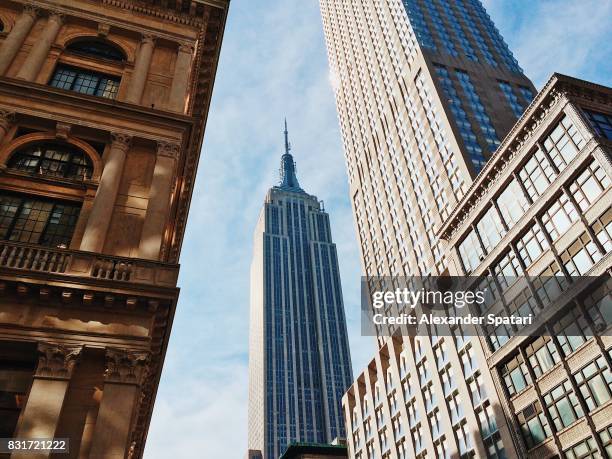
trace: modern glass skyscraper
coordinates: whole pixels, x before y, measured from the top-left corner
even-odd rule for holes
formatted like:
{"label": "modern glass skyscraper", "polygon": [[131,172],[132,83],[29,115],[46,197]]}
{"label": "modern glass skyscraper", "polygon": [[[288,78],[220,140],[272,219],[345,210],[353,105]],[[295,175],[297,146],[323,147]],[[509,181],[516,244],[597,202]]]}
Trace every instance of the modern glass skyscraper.
{"label": "modern glass skyscraper", "polygon": [[[319,0],[344,147],[352,201],[365,274],[369,276],[418,276],[449,274],[446,246],[439,236],[440,229],[536,93],[478,0]],[[497,390],[486,363],[486,356],[480,338],[466,336],[459,326],[451,336],[437,336],[434,329],[424,336],[388,338],[377,328],[379,350],[344,398],[350,455],[357,458],[383,457],[416,458],[482,457],[497,458],[516,457],[513,436],[498,399]]]}
{"label": "modern glass skyscraper", "polygon": [[281,159],[281,183],[269,190],[254,234],[254,248],[251,272],[249,427],[249,449],[261,451],[265,459],[277,459],[292,441],[330,443],[335,437],[345,437],[341,398],[352,382],[351,364],[336,248],[332,241],[329,218],[316,196],[307,194],[298,183],[285,125],[285,152]]}

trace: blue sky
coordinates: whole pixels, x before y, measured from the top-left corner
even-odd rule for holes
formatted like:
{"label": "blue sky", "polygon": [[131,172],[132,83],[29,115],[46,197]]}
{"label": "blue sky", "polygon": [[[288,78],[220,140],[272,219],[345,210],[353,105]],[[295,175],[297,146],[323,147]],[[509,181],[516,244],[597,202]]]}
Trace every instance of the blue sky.
{"label": "blue sky", "polygon": [[[247,426],[249,270],[254,227],[267,189],[277,183],[279,163],[283,148],[283,117],[287,117],[301,187],[323,200],[331,217],[333,237],[338,247],[354,373],[359,373],[374,354],[374,339],[360,336],[358,316],[360,266],[334,99],[329,81],[327,59],[318,5],[315,0],[232,0],[182,256],[179,284],[182,289],[145,452],[145,459],[190,458],[242,458],[246,450]],[[612,33],[609,28],[612,0],[484,0],[484,4],[528,76],[539,89],[554,71],[612,86]]]}

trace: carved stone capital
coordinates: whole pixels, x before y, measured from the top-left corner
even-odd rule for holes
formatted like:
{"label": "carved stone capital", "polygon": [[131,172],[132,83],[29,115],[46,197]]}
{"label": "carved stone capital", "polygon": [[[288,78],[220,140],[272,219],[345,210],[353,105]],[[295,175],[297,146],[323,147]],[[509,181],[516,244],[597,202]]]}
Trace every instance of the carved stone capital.
{"label": "carved stone capital", "polygon": [[69,380],[77,360],[82,350],[82,346],[66,346],[41,342],[38,346],[39,359],[37,368],[35,373],[35,377],[44,378]]}
{"label": "carved stone capital", "polygon": [[66,140],[70,134],[70,133],[72,126],[71,124],[58,121],[56,124],[56,138],[58,138]]}
{"label": "carved stone capital", "polygon": [[53,21],[60,25],[64,23],[66,17],[64,13],[56,10],[49,10],[48,13],[48,20]]}
{"label": "carved stone capital", "polygon": [[112,383],[131,384],[140,386],[147,375],[147,371],[149,360],[149,353],[145,352],[139,352],[117,349],[107,348],[106,353],[106,362],[105,381]]}
{"label": "carved stone capital", "polygon": [[190,55],[193,54],[194,49],[194,45],[190,43],[184,42],[183,43],[179,43],[179,45],[178,49],[179,53],[185,53]]}
{"label": "carved stone capital", "polygon": [[7,132],[15,118],[15,112],[11,110],[7,109],[4,109],[0,108],[0,129],[2,129]]}
{"label": "carved stone capital", "polygon": [[36,19],[41,13],[40,8],[39,8],[35,5],[30,3],[26,3],[23,8],[23,14],[26,15],[30,16],[34,19]]}
{"label": "carved stone capital", "polygon": [[117,148],[122,150],[127,151],[131,145],[132,140],[132,136],[122,133],[111,133],[112,141],[112,148]]}
{"label": "carved stone capital", "polygon": [[110,31],[110,25],[105,23],[98,23],[98,27],[97,34],[99,37],[107,37]]}
{"label": "carved stone capital", "polygon": [[157,155],[169,157],[174,159],[178,159],[179,154],[180,150],[180,145],[174,142],[158,141],[157,144]]}
{"label": "carved stone capital", "polygon": [[155,44],[156,38],[153,34],[147,33],[146,33],[142,35],[141,43],[144,44]]}

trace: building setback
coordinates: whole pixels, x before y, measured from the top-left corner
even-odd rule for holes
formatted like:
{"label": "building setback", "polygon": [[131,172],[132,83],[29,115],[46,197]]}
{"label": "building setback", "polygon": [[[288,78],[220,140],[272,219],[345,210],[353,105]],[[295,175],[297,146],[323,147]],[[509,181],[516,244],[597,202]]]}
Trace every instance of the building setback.
{"label": "building setback", "polygon": [[483,335],[487,367],[493,376],[503,410],[509,421],[520,457],[612,457],[612,283],[610,276],[612,269],[612,89],[561,75],[554,74],[502,144],[442,229],[441,234],[448,241],[452,275],[471,276],[483,284],[489,278],[497,281],[489,286],[500,300],[482,315],[506,308],[510,314],[532,314],[538,319],[530,328],[502,327],[487,330]]}
{"label": "building setback", "polygon": [[250,351],[249,358],[249,449],[262,451],[264,459],[277,459],[292,442],[331,443],[334,439],[345,435],[341,397],[353,381],[336,247],[332,241],[329,217],[316,197],[308,194],[299,185],[285,129],[285,153],[281,159],[281,183],[269,190],[254,234],[254,248],[251,269]]}
{"label": "building setback", "polygon": [[[484,9],[479,0],[319,0],[344,147],[352,201],[364,271],[367,276],[410,276],[449,275],[452,269],[445,242],[440,237],[440,230],[502,141],[536,94]],[[464,457],[519,457],[522,448],[515,438],[515,430],[504,412],[493,374],[487,370],[487,343],[456,328],[451,336],[439,336],[434,329],[420,337],[385,337],[382,329],[377,329],[379,349],[375,357],[349,390],[344,399],[350,457]]]}
{"label": "building setback", "polygon": [[69,438],[69,453],[13,454],[9,457],[142,458],[149,424],[178,297],[178,263],[229,2],[224,0],[186,0],[174,2],[111,0],[36,1],[28,2],[8,0],[0,3],[0,438]]}

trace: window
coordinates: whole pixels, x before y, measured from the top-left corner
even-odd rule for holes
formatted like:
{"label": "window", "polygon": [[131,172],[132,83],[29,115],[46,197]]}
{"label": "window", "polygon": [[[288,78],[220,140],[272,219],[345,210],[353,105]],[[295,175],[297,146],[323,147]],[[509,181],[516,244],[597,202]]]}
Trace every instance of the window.
{"label": "window", "polygon": [[494,433],[498,431],[498,429],[493,408],[488,402],[483,406],[482,406],[476,410],[476,412],[480,428],[480,433],[483,439],[487,438]]}
{"label": "window", "polygon": [[92,163],[88,156],[81,151],[68,144],[52,143],[39,143],[27,147],[18,151],[12,155],[8,164],[9,168],[26,171],[35,174],[48,175],[57,177],[78,179],[82,180],[91,178],[93,169]]}
{"label": "window", "polygon": [[[2,358],[0,361],[0,436],[4,438],[9,438],[13,437],[14,433],[20,413],[24,406],[31,383],[35,364],[33,360],[17,359],[10,359]],[[35,355],[34,349],[31,349],[31,355]]]}
{"label": "window", "polygon": [[459,449],[459,454],[463,455],[469,452],[472,448],[472,440],[471,435],[467,427],[466,422],[464,422],[459,425],[453,428]]}
{"label": "window", "polygon": [[595,221],[592,225],[593,232],[595,233],[597,239],[603,247],[606,254],[612,251],[612,208],[609,208],[606,212]]}
{"label": "window", "polygon": [[556,322],[552,326],[565,356],[569,356],[573,352],[577,350],[580,346],[592,337],[592,331],[586,320],[578,310],[577,306],[573,305],[567,310],[563,312],[563,316]]}
{"label": "window", "polygon": [[514,92],[513,93],[512,87],[508,82],[502,81],[498,81],[499,86],[507,101],[511,108],[514,115],[518,118],[520,118],[524,110],[524,106],[520,102],[518,98]]}
{"label": "window", "polygon": [[497,198],[496,202],[500,210],[502,216],[508,227],[513,226],[523,215],[529,206],[529,204],[518,182],[514,178],[501,193]]}
{"label": "window", "polygon": [[542,230],[536,222],[517,242],[516,245],[519,255],[527,267],[531,265],[545,250],[549,249],[549,245]]}
{"label": "window", "polygon": [[514,251],[510,250],[492,267],[493,273],[496,277],[502,289],[505,289],[514,283],[518,276],[522,275],[523,272],[518,260],[514,253]]}
{"label": "window", "polygon": [[599,432],[599,436],[602,443],[608,456],[608,457],[612,457],[612,426],[611,426]]}
{"label": "window", "polygon": [[95,72],[62,65],[58,65],[53,75],[49,84],[53,87],[106,98],[115,99],[118,91],[120,78]]}
{"label": "window", "polygon": [[602,331],[612,324],[612,297],[610,293],[612,286],[612,279],[608,278],[607,282],[602,284],[598,287],[584,299],[584,305],[587,310],[589,315],[594,323],[596,331]]}
{"label": "window", "polygon": [[545,154],[538,148],[524,166],[520,169],[518,174],[520,179],[532,200],[533,200],[542,194],[554,179],[556,174]]}
{"label": "window", "polygon": [[546,417],[541,407],[540,402],[535,402],[517,415],[517,418],[521,426],[521,429],[523,436],[528,448],[531,448],[545,440],[549,436],[552,434]]}
{"label": "window", "polygon": [[439,409],[435,408],[429,415],[428,413],[428,418],[432,436],[434,440],[438,438],[441,434],[441,421]]}
{"label": "window", "polygon": [[591,240],[586,232],[570,245],[571,246],[559,255],[570,276],[576,276],[585,275],[590,269],[602,256],[596,246]]}
{"label": "window", "polygon": [[112,60],[115,61],[122,61],[126,60],[126,57],[122,50],[115,45],[103,40],[79,40],[72,43],[67,46],[65,50],[90,57]]}
{"label": "window", "polygon": [[544,402],[557,431],[559,431],[573,423],[576,420],[584,415],[583,411],[569,381],[570,380],[566,380],[549,392],[544,395]]}
{"label": "window", "polygon": [[595,131],[599,136],[608,139],[612,139],[612,118],[610,115],[589,110],[584,110],[588,120]]}
{"label": "window", "polygon": [[60,246],[68,247],[79,215],[80,205],[69,204],[63,202],[5,193],[0,193],[0,239],[37,244],[52,247]]}
{"label": "window", "polygon": [[575,127],[571,122],[568,117],[564,117],[544,140],[543,143],[544,147],[559,170],[562,170],[575,156],[584,143],[584,140]]}
{"label": "window", "polygon": [[502,238],[505,233],[505,230],[495,207],[492,205],[476,224],[476,227],[486,251],[489,252],[493,250],[497,244]]}
{"label": "window", "polygon": [[504,382],[505,388],[510,396],[520,392],[532,383],[527,367],[523,359],[522,355],[518,354],[513,359],[509,361],[501,367],[501,376]]}
{"label": "window", "polygon": [[604,404],[612,397],[612,375],[607,365],[603,355],[574,374],[578,388],[586,402],[589,412],[595,408]]}
{"label": "window", "polygon": [[564,451],[565,457],[568,459],[596,459],[601,457],[595,441],[591,436],[586,439]]}
{"label": "window", "polygon": [[572,195],[576,200],[581,210],[585,211],[589,206],[593,204],[602,193],[605,190],[610,186],[610,180],[603,169],[597,161],[593,160],[587,167],[570,185],[570,191]]}
{"label": "window", "polygon": [[501,436],[498,431],[483,441],[486,449],[487,459],[507,459]]}
{"label": "window", "polygon": [[542,221],[546,230],[551,237],[554,242],[571,227],[571,225],[579,219],[578,213],[566,194],[562,194],[545,212],[542,217]]}
{"label": "window", "polygon": [[526,354],[529,362],[537,378],[546,372],[551,369],[554,365],[560,361],[560,357],[554,344],[550,337],[541,336],[526,348]]}
{"label": "window", "polygon": [[484,258],[484,252],[478,240],[478,237],[475,230],[471,230],[467,235],[463,241],[459,244],[458,248],[459,254],[465,270],[468,275],[475,270]]}
{"label": "window", "polygon": [[468,388],[469,389],[472,401],[472,405],[475,407],[483,401],[487,397],[482,376],[479,372],[475,372],[471,377],[467,378]]}

